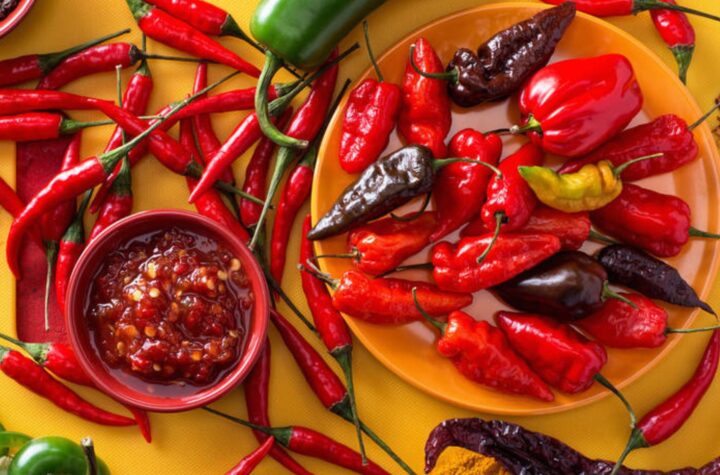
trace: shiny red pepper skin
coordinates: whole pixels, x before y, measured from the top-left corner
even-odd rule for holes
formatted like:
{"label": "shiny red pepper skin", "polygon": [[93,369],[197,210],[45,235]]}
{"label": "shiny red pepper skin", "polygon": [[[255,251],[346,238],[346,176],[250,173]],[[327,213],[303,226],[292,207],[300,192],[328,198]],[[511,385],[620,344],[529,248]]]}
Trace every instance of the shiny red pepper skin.
{"label": "shiny red pepper skin", "polygon": [[15,192],[12,187],[9,186],[5,180],[0,177],[0,206],[8,212],[11,216],[15,217],[19,215],[26,206]]}
{"label": "shiny red pepper skin", "polygon": [[692,132],[684,120],[673,114],[667,114],[656,118],[650,122],[627,129],[588,155],[584,157],[565,162],[559,169],[559,173],[572,173],[577,171],[585,165],[608,159],[615,168],[635,158],[662,152],[664,155],[655,159],[642,161],[628,166],[622,173],[622,182],[629,182],[669,172],[681,167],[697,158],[699,149]]}
{"label": "shiny red pepper skin", "polygon": [[341,167],[348,173],[356,173],[360,172],[377,159],[388,144],[390,135],[394,129],[397,121],[402,99],[402,91],[398,85],[368,78],[351,91],[347,101],[343,115],[342,132],[340,142],[339,159]]}
{"label": "shiny red pepper skin", "polygon": [[[265,426],[271,426],[268,414],[268,395],[271,364],[271,347],[268,339],[258,361],[243,384],[248,416],[248,420],[253,423]],[[269,454],[291,472],[297,475],[313,475],[299,464],[277,444],[273,444]],[[252,430],[258,442],[263,442],[270,437],[261,431]]]}
{"label": "shiny red pepper skin", "polygon": [[[540,204],[534,210],[526,224],[515,232],[519,234],[550,234],[559,238],[562,250],[577,250],[588,240],[591,228],[591,221],[587,212],[575,213],[566,213]],[[476,220],[461,231],[461,237],[482,235],[492,232],[481,220]],[[501,234],[505,230],[501,226]]]}
{"label": "shiny red pepper skin", "polygon": [[84,242],[75,242],[62,239],[59,244],[57,260],[55,266],[55,289],[58,306],[65,315],[66,297],[68,284],[70,276],[85,246]]}
{"label": "shiny red pepper skin", "polygon": [[[423,145],[431,149],[435,158],[447,157],[447,148],[444,141],[451,127],[451,104],[445,81],[423,77],[416,72],[408,59],[402,86],[402,103],[398,123],[398,129],[407,144],[418,144]],[[444,66],[429,42],[424,38],[420,38],[415,42],[414,60],[421,70],[430,73],[439,73],[444,72]]]}
{"label": "shiny red pepper skin", "polygon": [[11,116],[6,116],[0,117],[0,140],[8,140],[17,142],[39,140],[54,139],[60,137],[63,118],[60,114],[44,112],[30,112]]}
{"label": "shiny red pepper skin", "polygon": [[430,253],[433,266],[433,278],[439,288],[463,292],[474,292],[497,285],[540,263],[560,250],[560,240],[555,236],[547,234],[528,235],[516,234],[501,234],[483,261],[478,265],[477,260],[490,244],[493,236],[489,234],[483,236],[463,238],[455,245],[443,241],[435,245]]}
{"label": "shiny red pepper skin", "polygon": [[370,323],[395,325],[414,322],[423,318],[414,303],[412,289],[416,286],[418,300],[422,308],[431,315],[440,316],[465,307],[472,303],[473,298],[471,294],[449,291],[444,291],[429,283],[391,278],[380,278],[372,279],[359,272],[351,270],[344,273],[333,295],[333,304],[336,309],[351,316]]}
{"label": "shiny red pepper skin", "polygon": [[527,222],[537,204],[537,199],[525,180],[521,176],[518,171],[518,166],[541,166],[544,158],[542,151],[536,146],[531,143],[527,143],[514,153],[502,160],[498,165],[503,177],[493,177],[488,185],[487,192],[487,200],[482,207],[480,216],[474,221],[469,226],[477,226],[476,221],[481,220],[489,230],[494,230],[497,225],[497,216],[502,216],[502,224],[501,228],[505,231],[512,231],[522,228]]}
{"label": "shiny red pepper skin", "polygon": [[[438,221],[438,227],[430,238],[431,242],[435,242],[466,223],[479,214],[485,201],[489,181],[493,172],[484,166],[479,166],[468,163],[453,163],[440,169],[433,187],[433,194]],[[473,159],[494,165],[498,164],[502,150],[502,140],[495,134],[485,134],[468,128],[460,131],[450,140],[449,154],[454,157],[461,157]]]}
{"label": "shiny red pepper skin", "polygon": [[691,211],[689,205],[681,198],[661,193],[632,184],[626,184],[618,197],[605,207],[590,213],[591,221],[601,231],[624,242],[645,250],[659,257],[671,257],[679,254],[689,238],[691,226]]}
{"label": "shiny red pepper skin", "polygon": [[61,109],[64,110],[87,110],[98,109],[100,103],[109,103],[109,101],[58,91],[14,89],[0,89],[0,116],[4,116],[36,111]]}
{"label": "shiny red pepper skin", "polygon": [[40,59],[41,55],[35,54],[26,55],[7,59],[0,61],[0,87],[10,86],[32,80],[40,78],[49,71],[45,71],[42,66]]}
{"label": "shiny red pepper skin", "polygon": [[430,236],[437,228],[437,220],[434,212],[426,212],[415,219],[408,221],[400,221],[391,217],[375,221],[350,231],[348,235],[348,249],[351,254],[358,254],[352,261],[357,269],[369,275],[379,275],[390,271],[398,266],[408,258],[418,253],[430,243]]}
{"label": "shiny red pepper skin", "polygon": [[545,151],[565,157],[577,157],[589,153],[623,130],[641,109],[643,98],[631,64],[623,55],[609,54],[595,57],[573,59],[556,62],[538,71],[523,88],[519,98],[519,104],[523,126],[527,124],[530,116],[540,124],[528,133],[530,139]]}
{"label": "shiny red pepper skin", "polygon": [[588,340],[570,326],[541,316],[500,311],[496,318],[498,326],[503,330],[511,345],[528,363],[531,368],[547,383],[566,393],[573,394],[587,390],[594,383],[594,378],[601,370],[607,361],[607,354],[602,345]]}
{"label": "shiny red pepper skin", "polygon": [[266,441],[262,443],[259,447],[245,457],[236,465],[225,474],[227,475],[250,475],[253,471],[266,456],[274,445],[274,438],[269,437]]}
{"label": "shiny red pepper skin", "polygon": [[[44,214],[40,224],[42,238],[46,241],[59,242],[72,221],[76,211],[76,204],[75,197],[57,204],[54,209]],[[60,167],[60,171],[66,171],[77,165],[80,161],[81,143],[82,137],[81,133],[77,133],[70,142],[64,154],[62,162]]]}
{"label": "shiny red pepper skin", "polygon": [[148,37],[198,58],[216,61],[236,69],[253,77],[259,77],[261,71],[250,63],[242,59],[236,54],[194,27],[141,0],[126,0],[128,5],[140,28]]}
{"label": "shiny red pepper skin", "polygon": [[218,36],[223,34],[223,26],[228,20],[229,14],[223,10],[210,3],[194,0],[148,0],[147,2],[160,8],[166,11],[171,15],[187,23],[206,34],[211,35]]}
{"label": "shiny red pepper skin", "polygon": [[[232,90],[201,98],[189,105],[169,119],[169,123],[173,124],[183,118],[192,117],[203,114],[207,114],[248,110],[254,110],[254,103],[255,87]],[[268,99],[273,100],[278,97],[276,86],[272,85],[268,90]],[[208,63],[199,63],[200,66]]]}
{"label": "shiny red pepper skin", "polygon": [[[209,157],[213,155],[222,145],[214,131],[209,114],[201,113],[192,116],[192,122],[196,140],[200,153],[197,158],[200,164],[204,165]],[[205,61],[197,64],[193,88],[193,93],[196,93],[208,86],[207,74],[208,72],[208,65]],[[222,180],[234,185],[235,181],[231,169],[227,168],[221,176]],[[203,95],[200,100],[205,99],[208,95]],[[166,3],[174,4],[175,2],[172,0]],[[181,1],[177,4],[182,4],[185,2]]]}
{"label": "shiny red pepper skin", "polygon": [[470,315],[456,310],[450,314],[444,333],[437,345],[438,352],[443,356],[451,359],[460,372],[469,379],[503,392],[530,396],[545,401],[552,401],[554,396],[548,387],[513,350],[504,334],[497,328],[485,321],[475,321]]}
{"label": "shiny red pepper skin", "polygon": [[117,65],[126,68],[138,62],[142,56],[140,50],[130,43],[120,42],[95,46],[69,57],[62,62],[38,83],[37,89],[55,90],[81,77],[101,72],[114,71]]}
{"label": "shiny red pepper skin", "polygon": [[[683,12],[667,9],[658,9],[649,11],[656,29],[673,54],[678,65],[679,77],[684,84],[687,80],[687,71],[691,61],[695,46],[695,31],[687,15]],[[662,0],[668,3],[675,5],[675,0]]]}
{"label": "shiny red pepper skin", "polygon": [[132,213],[133,203],[133,196],[131,186],[130,168],[128,163],[121,169],[120,173],[113,183],[98,212],[97,218],[94,224],[87,242],[92,242],[101,233],[111,225],[120,220],[128,216]]}
{"label": "shiny red pepper skin", "polygon": [[[626,16],[634,13],[634,0],[571,0],[576,6],[577,10],[599,17],[616,16]],[[543,2],[555,5],[559,5],[567,0],[542,0]]]}
{"label": "shiny red pepper skin", "polygon": [[627,293],[619,294],[631,301],[638,307],[634,308],[618,299],[607,299],[599,311],[577,322],[579,326],[597,341],[609,347],[624,348],[655,348],[663,345],[667,339],[668,315],[664,309],[656,304],[650,299],[639,294]]}

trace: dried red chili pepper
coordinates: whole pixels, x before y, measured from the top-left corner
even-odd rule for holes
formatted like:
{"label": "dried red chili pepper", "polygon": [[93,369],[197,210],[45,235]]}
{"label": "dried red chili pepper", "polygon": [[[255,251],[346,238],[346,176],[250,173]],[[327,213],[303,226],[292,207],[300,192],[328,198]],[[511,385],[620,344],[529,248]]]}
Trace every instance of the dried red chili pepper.
{"label": "dried red chili pepper", "polygon": [[[572,213],[566,213],[540,204],[533,211],[527,223],[515,231],[520,234],[550,234],[559,238],[562,250],[578,250],[590,236],[591,224],[588,212]],[[476,220],[461,231],[461,237],[481,235],[492,231],[480,220]],[[501,228],[501,232],[506,231]]]}
{"label": "dried red chili pepper", "polygon": [[10,86],[31,80],[38,79],[47,74],[64,60],[69,57],[86,49],[130,32],[130,28],[113,33],[85,42],[64,50],[51,53],[39,54],[31,54],[0,61],[0,87]]}
{"label": "dried red chili pepper", "polygon": [[0,140],[9,140],[19,142],[52,139],[58,138],[62,135],[69,135],[88,127],[111,124],[113,122],[103,121],[82,122],[69,119],[58,113],[38,112],[28,112],[12,116],[0,116]]}
{"label": "dried red chili pepper", "polygon": [[545,151],[566,157],[576,157],[587,154],[623,130],[641,109],[643,97],[632,66],[626,57],[617,53],[593,57],[572,59],[556,62],[540,70],[526,83],[519,96],[519,106],[522,117],[521,125],[510,128],[511,133],[528,133],[529,138]]}
{"label": "dried red chili pepper", "polygon": [[255,424],[229,415],[208,407],[203,407],[204,410],[236,423],[252,429],[261,431],[275,438],[277,443],[297,453],[324,460],[335,465],[343,467],[355,472],[366,475],[390,475],[386,471],[373,462],[363,463],[359,454],[346,446],[316,431],[302,426],[270,427]]}
{"label": "dried red chili pepper", "polygon": [[260,77],[260,70],[234,53],[192,26],[141,0],[126,0],[129,8],[142,31],[149,37],[169,46],[192,55],[198,58],[216,61],[236,69],[253,77]]}
{"label": "dried red chili pepper", "polygon": [[376,61],[369,40],[367,20],[363,24],[365,41],[369,56],[376,73],[377,79],[367,78],[351,91],[344,110],[340,143],[339,160],[341,166],[347,173],[355,173],[360,172],[377,159],[388,144],[390,135],[396,124],[401,105],[402,91],[398,85],[386,82]]}
{"label": "dried red chili pepper", "polygon": [[[433,187],[433,193],[438,221],[438,226],[430,238],[433,243],[468,222],[482,210],[485,200],[488,183],[492,177],[492,172],[485,167],[474,165],[470,163],[456,163],[447,166],[440,170]],[[470,158],[497,166],[502,150],[502,142],[498,136],[492,133],[486,135],[467,127],[454,135],[450,142],[450,156]],[[500,165],[500,170],[503,174],[503,178],[494,177],[494,181],[502,182],[507,178]],[[512,182],[500,186],[513,186]]]}
{"label": "dried red chili pepper", "polygon": [[477,321],[465,312],[457,311],[450,313],[446,323],[434,319],[418,301],[416,289],[412,290],[417,309],[424,319],[438,330],[442,336],[437,343],[437,350],[439,354],[451,360],[461,374],[473,381],[505,393],[525,395],[545,401],[555,400],[553,393],[538,375],[533,372],[518,354],[513,350],[503,332],[486,321]]}
{"label": "dried red chili pepper", "polygon": [[568,325],[556,322],[547,317],[500,311],[496,316],[496,321],[499,327],[506,335],[511,345],[525,360],[534,371],[547,383],[566,393],[573,394],[587,390],[594,383],[595,378],[607,361],[607,354],[602,345],[588,340]]}
{"label": "dried red chili pepper", "polygon": [[633,424],[631,435],[627,445],[610,475],[615,475],[619,470],[628,454],[634,449],[658,445],[676,433],[690,416],[701,400],[712,382],[717,371],[720,354],[720,332],[716,330],[712,334],[701,360],[694,374],[688,382],[674,394],[646,414],[637,424]]}
{"label": "dried red chili pepper", "polygon": [[99,99],[58,91],[15,89],[0,89],[0,116],[4,116],[36,111],[60,109],[65,110],[76,110],[99,109],[99,104],[103,102],[110,102]]}
{"label": "dried red chili pepper", "polygon": [[129,160],[126,156],[121,162],[121,168],[98,212],[97,218],[89,236],[88,241],[92,241],[109,226],[132,213],[133,204],[132,181],[130,170]]}
{"label": "dried red chili pepper", "polygon": [[[695,46],[695,31],[686,14],[680,11],[665,9],[651,10],[650,14],[656,29],[671,51],[678,65],[678,74],[680,79],[683,83],[687,83],[687,72],[691,62]],[[676,5],[675,0],[663,0],[667,3]]]}
{"label": "dried red chili pepper", "polygon": [[[672,5],[668,7],[666,0],[571,0],[575,5],[578,10],[591,15],[601,17],[634,15],[647,10],[669,9],[720,21],[720,17],[715,16],[704,12],[677,5]],[[569,0],[542,0],[543,2],[556,5]]]}
{"label": "dried red chili pepper", "polygon": [[64,317],[66,310],[66,297],[70,276],[80,255],[84,248],[85,241],[83,220],[85,211],[90,197],[93,194],[89,190],[85,196],[72,221],[63,235],[59,242],[55,267],[55,290],[57,302],[61,312]]}
{"label": "dried red chili pepper", "polygon": [[626,184],[618,197],[605,207],[589,213],[593,224],[606,233],[624,242],[640,248],[660,257],[670,257],[678,255],[690,237],[720,238],[720,236],[698,230],[690,225],[691,213],[689,205],[681,198],[661,193],[632,184]]}
{"label": "dried red chili pepper", "polygon": [[273,437],[268,437],[268,439],[252,452],[246,456],[236,465],[225,474],[228,475],[250,475],[253,471],[266,456],[273,446],[275,441]]}
{"label": "dried red chili pepper", "polygon": [[[243,384],[248,416],[248,420],[253,423],[264,426],[270,426],[268,411],[268,396],[271,362],[271,349],[269,340],[266,340],[265,346],[256,364]],[[306,470],[281,448],[274,443],[270,451],[270,455],[290,471],[298,475],[312,475]],[[261,443],[271,436],[257,430],[252,430],[256,438]]]}
{"label": "dried red chili pepper", "polygon": [[[561,247],[558,237],[548,234],[506,234],[495,236],[489,234],[484,236],[462,238],[456,245],[445,242],[441,242],[435,245],[430,254],[433,268],[433,277],[439,288],[464,292],[473,292],[492,287],[506,281],[543,261],[559,251]],[[481,262],[477,262],[494,239],[494,244]]]}
{"label": "dried red chili pepper", "polygon": [[[417,73],[409,60],[406,66],[402,89],[403,96],[398,122],[398,130],[407,143],[423,145],[431,149],[435,158],[447,157],[447,150],[444,140],[450,129],[452,120],[450,100],[448,94],[446,84],[441,80],[424,77]],[[424,38],[419,38],[415,43],[414,48],[411,53],[415,64],[425,72],[430,73],[444,72],[444,67],[429,41]]]}
{"label": "dried red chili pepper", "polygon": [[26,388],[52,402],[65,411],[76,415],[88,421],[110,426],[128,426],[136,424],[134,420],[105,411],[84,400],[74,392],[54,379],[37,364],[32,360],[13,350],[0,346],[0,369],[11,378]]}

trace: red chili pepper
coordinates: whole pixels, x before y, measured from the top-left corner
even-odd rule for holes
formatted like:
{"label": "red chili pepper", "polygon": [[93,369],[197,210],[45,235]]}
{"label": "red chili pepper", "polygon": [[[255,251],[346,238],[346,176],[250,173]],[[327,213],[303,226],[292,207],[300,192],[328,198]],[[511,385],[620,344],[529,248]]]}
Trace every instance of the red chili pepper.
{"label": "red chili pepper", "polygon": [[660,257],[671,257],[679,254],[689,237],[719,238],[720,236],[698,230],[690,225],[691,211],[689,205],[681,198],[661,193],[632,184],[626,184],[618,197],[605,207],[590,213],[591,220],[600,230],[628,244],[634,245]]}
{"label": "red chili pepper", "polygon": [[99,109],[99,103],[104,102],[109,103],[109,101],[104,101],[99,99],[58,91],[36,90],[6,89],[0,89],[0,116],[5,116],[35,111],[59,109],[66,110],[76,110]]}
{"label": "red chili pepper", "polygon": [[74,392],[54,379],[37,364],[32,360],[15,351],[5,347],[0,347],[0,369],[11,378],[36,394],[47,399],[65,411],[76,415],[88,421],[110,426],[128,426],[136,424],[134,420],[105,411],[84,400]]}
{"label": "red chili pepper", "polygon": [[[245,176],[242,189],[247,193],[262,199],[266,199],[266,186],[268,173],[275,149],[275,142],[262,135],[245,170]],[[262,206],[247,200],[242,200],[240,206],[240,217],[243,224],[249,228],[256,225],[258,221],[262,210]],[[284,130],[293,112],[292,108],[288,108],[278,120],[277,125],[280,130]]]}
{"label": "red chili pepper", "polygon": [[576,172],[586,164],[593,164],[605,159],[611,162],[613,167],[617,167],[638,157],[662,152],[664,156],[649,160],[645,160],[629,165],[622,173],[622,182],[628,182],[672,171],[696,159],[698,155],[698,146],[694,138],[692,130],[684,120],[673,114],[669,114],[658,117],[650,122],[627,129],[585,157],[565,162],[558,171],[563,174]]}
{"label": "red chili pepper", "polygon": [[389,273],[408,258],[418,253],[430,243],[430,235],[437,227],[436,213],[428,212],[410,220],[399,220],[391,217],[382,219],[352,230],[348,235],[348,243],[349,253],[344,255],[327,255],[321,257],[351,257],[358,270],[371,275],[377,276]]}
{"label": "red chili pepper", "polygon": [[[271,349],[269,340],[267,340],[263,351],[253,369],[243,384],[249,422],[263,426],[271,426],[268,414],[268,394],[271,364]],[[270,455],[290,471],[298,475],[312,475],[306,470],[280,447],[275,443],[270,450]],[[252,430],[256,438],[261,443],[271,436],[257,430]]]}
{"label": "red chili pepper", "polygon": [[131,29],[126,29],[82,43],[64,50],[52,53],[26,55],[0,61],[0,87],[10,86],[31,80],[38,79],[47,74],[65,59],[70,56],[108,40],[129,33]]}
{"label": "red chili pepper", "polygon": [[268,437],[266,441],[263,443],[255,450],[246,456],[236,465],[225,474],[227,475],[248,475],[252,473],[257,466],[267,455],[274,444],[274,438]]}
{"label": "red chili pepper", "polygon": [[[667,6],[667,0],[571,0],[576,6],[577,10],[599,17],[635,15],[646,10],[670,9],[700,16],[718,21],[720,21],[720,17],[715,16],[704,12],[677,5]],[[555,5],[563,3],[568,0],[542,0],[543,2]]]}
{"label": "red chili pepper", "polygon": [[[437,175],[433,189],[433,193],[438,220],[438,225],[431,237],[431,242],[435,242],[466,223],[479,214],[485,202],[488,183],[493,173],[486,167],[461,162],[451,164],[442,168]],[[450,143],[450,156],[463,157],[497,165],[502,151],[502,142],[496,134],[485,135],[468,127],[455,134]],[[518,183],[505,184],[505,174],[502,178],[496,178],[492,181],[499,186],[518,188]],[[519,177],[516,166],[513,175]],[[494,192],[493,199],[498,199]]]}
{"label": "red chili pepper", "polygon": [[543,68],[532,77],[521,91],[519,105],[522,118],[521,127],[515,126],[510,130],[514,133],[528,133],[530,139],[545,151],[566,157],[577,157],[587,154],[623,130],[641,109],[643,98],[631,64],[626,57],[618,54],[610,54],[595,57],[571,59],[557,62]]}
{"label": "red chili pepper", "polygon": [[[559,238],[562,250],[578,250],[590,236],[591,223],[588,212],[572,213],[566,213],[540,204],[535,208],[526,224],[515,231],[520,234],[550,234]],[[476,220],[461,231],[461,237],[481,235],[492,231],[480,220]]]}
{"label": "red chili pepper", "polygon": [[[504,234],[496,237],[492,235],[462,238],[455,246],[447,242],[440,242],[433,247],[431,254],[434,280],[439,288],[464,292],[473,292],[492,287],[505,281],[538,264],[559,251],[561,247],[558,237],[548,234]],[[494,238],[494,245],[479,264],[477,259],[482,256]],[[422,305],[427,310],[428,306]]]}
{"label": "red chili pepper", "polygon": [[[426,146],[431,149],[435,158],[447,157],[447,151],[444,141],[450,129],[452,119],[451,114],[451,105],[446,83],[441,80],[424,77],[417,73],[408,59],[402,87],[403,96],[398,123],[398,130],[408,144],[418,144]],[[429,73],[438,73],[444,71],[444,67],[429,41],[424,38],[419,38],[415,43],[415,47],[412,53],[415,64],[423,71]]]}
{"label": "red chili pepper", "polygon": [[507,337],[511,345],[525,360],[534,371],[547,383],[566,393],[573,394],[587,390],[595,382],[595,377],[601,370],[607,361],[607,354],[602,345],[588,340],[568,325],[557,322],[549,318],[535,315],[506,312],[500,311],[496,317],[497,323]]}
{"label": "red chili pepper", "polygon": [[673,395],[646,414],[633,428],[630,438],[626,447],[612,472],[614,474],[618,472],[628,454],[634,449],[658,445],[676,433],[690,416],[707,391],[716,374],[720,355],[720,332],[716,330],[712,334],[702,358],[695,372],[689,381]]}
{"label": "red chili pepper", "polygon": [[67,228],[59,242],[55,267],[55,289],[57,302],[63,316],[65,316],[66,310],[66,298],[69,279],[77,261],[84,248],[85,243],[83,219],[87,203],[92,193],[88,191],[71,223]]}
{"label": "red chili pepper", "polygon": [[141,0],[126,0],[131,11],[141,30],[149,37],[169,46],[201,59],[212,60],[236,69],[253,77],[259,77],[260,70],[231,51],[192,26]]}
{"label": "red chili pepper", "polygon": [[[256,87],[242,89],[237,89],[210,96],[203,97],[178,113],[170,124],[171,124],[183,118],[193,117],[202,114],[207,114],[238,111],[249,110],[254,109],[254,96]],[[274,85],[269,88],[269,99],[273,100],[286,93],[289,86],[279,85]],[[207,64],[200,61],[199,65]]]}
{"label": "red chili pepper", "polygon": [[26,206],[15,192],[12,187],[10,187],[4,179],[0,178],[0,206],[14,217],[19,215]]}
{"label": "red chili pepper", "polygon": [[394,129],[397,121],[402,99],[402,90],[398,85],[385,82],[381,71],[376,61],[369,42],[367,20],[363,24],[366,44],[370,58],[376,73],[377,79],[367,78],[351,91],[343,114],[342,133],[340,141],[339,159],[341,167],[348,173],[356,173],[360,172],[377,159],[388,144],[391,133]]}
{"label": "red chili pepper", "polygon": [[[695,46],[695,31],[686,14],[680,11],[665,9],[657,9],[650,12],[651,17],[656,29],[664,41],[670,49],[678,65],[678,71],[679,77],[683,83],[687,83],[687,72],[691,62]],[[663,0],[667,3],[676,5],[675,0]]]}
{"label": "red chili pepper", "polygon": [[106,121],[84,122],[77,121],[63,117],[62,114],[42,112],[29,112],[12,116],[0,116],[0,140],[9,140],[19,142],[52,139],[58,138],[62,135],[67,135],[75,133],[84,128],[100,125],[106,125],[111,122]]}
{"label": "red chili pepper", "polygon": [[416,287],[418,298],[423,308],[430,314],[434,316],[444,315],[470,305],[473,299],[472,294],[442,290],[429,283],[391,278],[378,278],[372,279],[359,272],[351,270],[344,273],[339,281],[332,282],[335,287],[333,298],[333,304],[336,309],[351,316],[370,323],[393,325],[410,323],[422,319],[422,315],[415,306],[411,290]]}
{"label": "red chili pepper", "polygon": [[99,210],[98,215],[89,237],[87,241],[92,242],[101,233],[111,225],[132,213],[133,204],[132,183],[129,161],[127,157],[122,160],[121,169],[117,177],[114,181],[108,193]]}

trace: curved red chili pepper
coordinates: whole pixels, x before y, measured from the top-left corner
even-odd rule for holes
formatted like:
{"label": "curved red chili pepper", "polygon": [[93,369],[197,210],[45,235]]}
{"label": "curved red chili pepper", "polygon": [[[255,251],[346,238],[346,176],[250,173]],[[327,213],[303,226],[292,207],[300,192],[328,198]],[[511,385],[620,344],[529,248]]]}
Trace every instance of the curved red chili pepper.
{"label": "curved red chili pepper", "polygon": [[225,474],[227,475],[249,475],[266,456],[274,445],[274,438],[268,437],[269,438],[255,450],[246,456],[236,465]]}
{"label": "curved red chili pepper", "polygon": [[10,187],[4,179],[0,178],[0,206],[8,212],[11,216],[16,217],[20,214],[25,207],[25,205],[16,193],[12,187]]}
{"label": "curved red chili pepper", "polygon": [[[220,93],[210,96],[203,97],[176,114],[170,124],[172,124],[183,118],[192,117],[202,114],[207,114],[248,110],[254,109],[254,101],[255,87],[243,89],[237,89]],[[278,96],[278,86],[273,85],[268,90],[269,100],[275,100]],[[198,65],[207,64],[200,62]]]}
{"label": "curved red chili pepper", "polygon": [[[667,5],[668,0],[571,0],[576,6],[577,10],[599,17],[634,15],[647,10],[669,9]],[[720,17],[701,11],[672,4],[671,9],[712,19],[716,21],[720,21]],[[542,0],[543,2],[555,5],[558,5],[568,0]]]}
{"label": "curved red chili pepper", "polygon": [[[271,362],[271,352],[269,339],[267,340],[264,348],[255,366],[243,384],[249,422],[264,426],[271,426],[268,414],[268,396]],[[298,475],[312,475],[306,470],[280,447],[275,443],[270,450],[270,455],[290,471]],[[257,430],[252,430],[256,438],[261,443],[270,437],[266,434]]]}
{"label": "curved red chili pepper", "polygon": [[[430,238],[431,242],[435,242],[464,224],[480,213],[485,202],[488,183],[492,176],[492,171],[483,166],[479,166],[468,163],[453,163],[440,169],[433,185],[433,194],[438,222],[438,226]],[[502,152],[502,140],[495,134],[484,134],[469,128],[460,131],[454,135],[450,142],[449,152],[451,156],[468,158],[484,162],[493,165],[497,165]],[[495,181],[504,182],[504,177]],[[506,182],[503,186],[509,186]]]}
{"label": "curved red chili pepper", "polygon": [[61,109],[64,110],[76,110],[99,109],[99,102],[111,103],[109,101],[58,91],[36,90],[6,89],[0,89],[0,116],[4,116],[17,114],[34,111]]}
{"label": "curved red chili pepper", "polygon": [[38,365],[18,352],[4,347],[0,347],[0,370],[20,384],[35,393],[49,400],[62,409],[89,421],[108,426],[128,426],[136,424],[134,420],[105,411],[84,400],[74,392],[54,379]]}
{"label": "curved red chili pepper", "polygon": [[[678,71],[679,77],[683,83],[687,83],[687,72],[691,62],[695,46],[695,31],[686,14],[679,11],[667,9],[658,9],[656,10],[651,10],[650,14],[656,29],[673,54],[678,65]],[[663,0],[667,3],[676,5],[675,0]]]}
{"label": "curved red chili pepper", "polygon": [[[441,80],[424,77],[417,73],[408,59],[402,86],[403,97],[398,120],[398,130],[408,144],[418,144],[426,146],[431,149],[435,158],[447,157],[447,149],[444,141],[450,129],[452,120],[451,113],[451,103],[448,95],[446,83]],[[414,55],[414,62],[423,71],[429,73],[439,73],[444,71],[444,66],[427,39],[420,38],[415,42]]]}
{"label": "curved red chili pepper", "polygon": [[141,0],[126,0],[129,7],[141,30],[150,38],[199,58],[216,61],[236,69],[253,77],[259,77],[260,70],[234,53],[192,26]]}
{"label": "curved red chili pepper", "polygon": [[521,127],[514,128],[513,132],[528,132],[530,139],[545,151],[566,157],[576,157],[587,154],[623,130],[641,109],[643,97],[631,64],[626,57],[618,54],[608,54],[600,56],[565,60],[550,64],[536,73],[522,89],[519,99],[519,106],[522,117]]}
{"label": "curved red chili pepper", "polygon": [[79,257],[83,250],[85,244],[83,219],[85,211],[91,192],[86,192],[86,195],[67,229],[60,240],[57,255],[55,267],[55,285],[56,299],[61,312],[65,317],[66,311],[66,302],[67,290],[71,274]]}
{"label": "curved red chili pepper", "polygon": [[98,215],[87,242],[92,242],[101,233],[111,225],[132,213],[133,203],[133,197],[131,185],[131,178],[129,160],[124,157],[119,174],[112,185],[98,212]]}

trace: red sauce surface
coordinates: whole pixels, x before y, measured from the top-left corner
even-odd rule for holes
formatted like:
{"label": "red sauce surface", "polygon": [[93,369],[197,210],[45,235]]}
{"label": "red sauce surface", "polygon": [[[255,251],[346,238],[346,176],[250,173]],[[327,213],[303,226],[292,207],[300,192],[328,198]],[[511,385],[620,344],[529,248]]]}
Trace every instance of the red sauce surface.
{"label": "red sauce surface", "polygon": [[215,240],[193,232],[173,228],[166,231],[156,231],[134,239],[107,256],[94,278],[86,306],[89,325],[101,357],[109,366],[151,382],[207,385],[219,379],[238,361],[245,333],[246,323],[253,308],[253,297],[246,273],[240,261]]}

